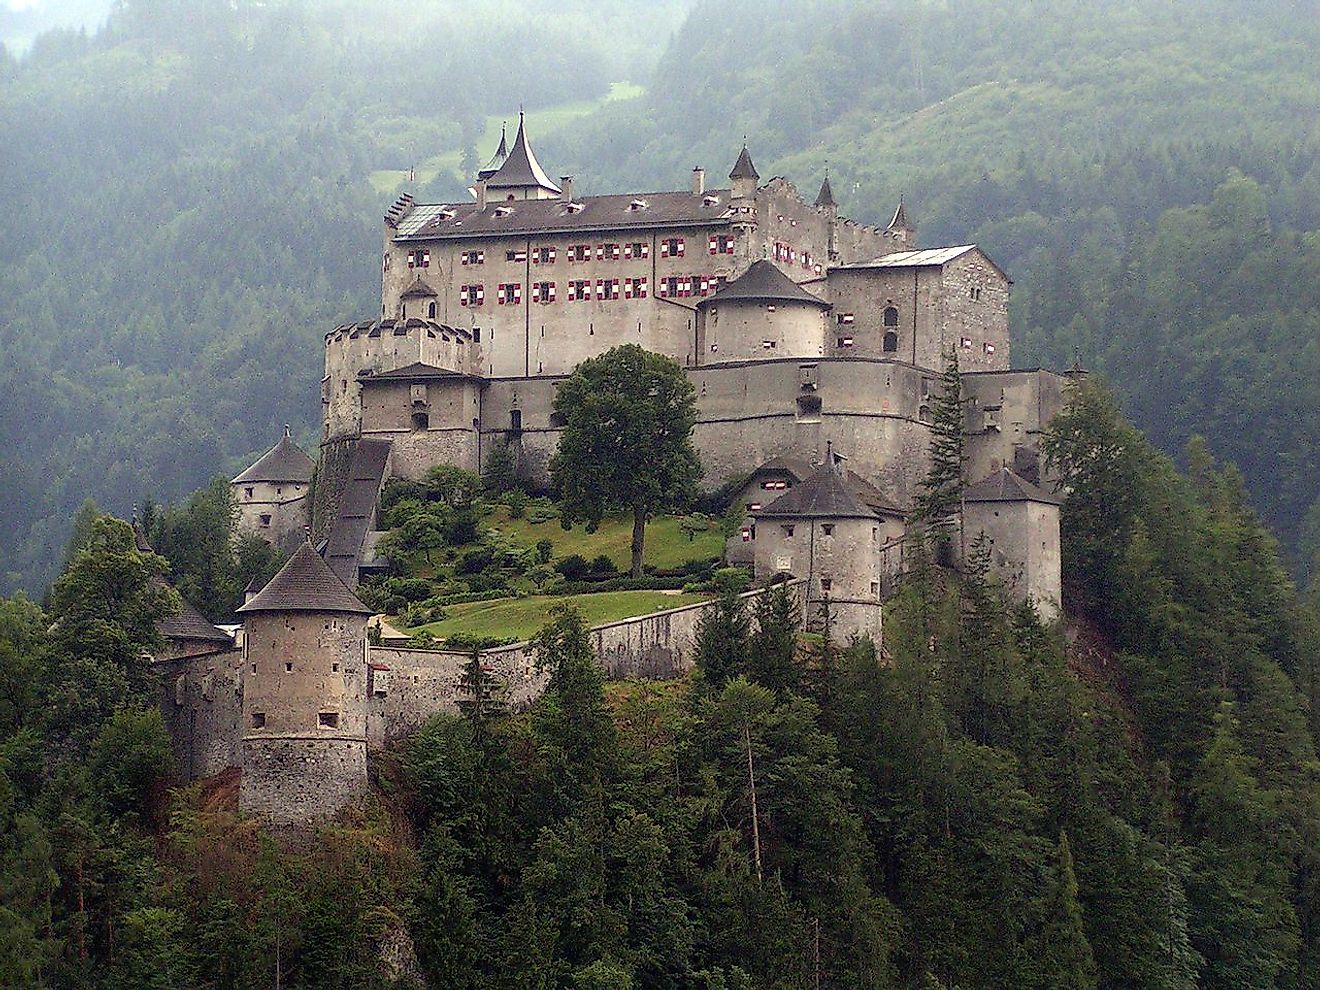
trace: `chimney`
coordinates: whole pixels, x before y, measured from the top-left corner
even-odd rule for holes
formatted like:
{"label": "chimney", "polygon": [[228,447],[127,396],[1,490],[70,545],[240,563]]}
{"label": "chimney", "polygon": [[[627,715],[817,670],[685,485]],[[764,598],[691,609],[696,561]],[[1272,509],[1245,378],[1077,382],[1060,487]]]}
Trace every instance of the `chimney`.
{"label": "chimney", "polygon": [[560,184],[562,192],[562,198],[567,204],[573,201],[573,175],[560,176]]}
{"label": "chimney", "polygon": [[705,171],[703,167],[697,165],[692,172],[692,194],[698,196],[703,195],[705,190]]}
{"label": "chimney", "polygon": [[486,191],[486,179],[479,179],[476,183],[476,193],[477,207],[478,211],[485,210],[487,198]]}

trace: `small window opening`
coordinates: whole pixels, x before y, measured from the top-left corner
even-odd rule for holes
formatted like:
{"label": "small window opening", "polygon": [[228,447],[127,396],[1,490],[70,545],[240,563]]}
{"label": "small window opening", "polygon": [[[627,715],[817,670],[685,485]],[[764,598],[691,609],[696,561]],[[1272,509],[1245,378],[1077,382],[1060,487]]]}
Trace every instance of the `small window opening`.
{"label": "small window opening", "polygon": [[898,351],[898,334],[894,331],[890,330],[885,332],[883,339],[883,351],[887,353],[893,353]]}
{"label": "small window opening", "polygon": [[260,514],[260,524],[263,526],[271,526],[272,517],[270,514]]}
{"label": "small window opening", "polygon": [[821,591],[826,593],[830,591],[832,587],[832,580],[828,578],[822,578],[820,581]]}
{"label": "small window opening", "polygon": [[783,525],[783,531],[785,538],[792,538],[794,534],[794,525]]}
{"label": "small window opening", "polygon": [[437,309],[436,302],[432,301],[428,303],[427,312],[428,318],[432,320],[436,319]]}
{"label": "small window opening", "polygon": [[829,536],[833,535],[834,528],[834,524],[822,524],[822,530],[824,535]]}
{"label": "small window opening", "polygon": [[322,728],[339,728],[339,714],[336,712],[321,712],[318,716],[318,726]]}
{"label": "small window opening", "polygon": [[340,663],[332,663],[332,673],[340,673]]}
{"label": "small window opening", "polygon": [[513,409],[510,413],[510,429],[513,431],[522,431],[522,412],[518,409]]}
{"label": "small window opening", "polygon": [[883,315],[883,325],[887,328],[899,326],[899,313],[896,307],[891,306],[884,308]]}
{"label": "small window opening", "polygon": [[264,728],[266,725],[266,715],[262,712],[254,712],[251,713],[251,727],[257,729]]}
{"label": "small window opening", "polygon": [[290,674],[293,670],[293,662],[285,662],[285,671]]}
{"label": "small window opening", "polygon": [[244,490],[244,498],[251,500],[254,496],[254,489],[251,487],[246,487]]}
{"label": "small window opening", "polygon": [[412,429],[416,431],[421,431],[429,429],[429,414],[425,411],[412,413],[411,417]]}

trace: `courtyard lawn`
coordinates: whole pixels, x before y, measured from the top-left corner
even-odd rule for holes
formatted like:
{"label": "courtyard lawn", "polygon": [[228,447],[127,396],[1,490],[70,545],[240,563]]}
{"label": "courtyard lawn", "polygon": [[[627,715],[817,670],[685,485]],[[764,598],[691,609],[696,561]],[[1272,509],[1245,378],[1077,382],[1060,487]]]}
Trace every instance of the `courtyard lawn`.
{"label": "courtyard lawn", "polygon": [[[576,553],[590,560],[601,554],[606,554],[623,573],[630,567],[632,520],[618,518],[603,519],[595,533],[588,533],[582,524],[565,531],[557,519],[532,524],[527,518],[509,519],[507,507],[497,506],[484,522],[514,540],[529,547],[546,538],[553,544],[552,560],[557,561]],[[722,557],[724,545],[719,519],[711,518],[707,531],[697,533],[691,541],[681,527],[682,516],[661,516],[647,523],[644,550],[644,562],[661,570],[674,569],[690,561],[711,561]]]}
{"label": "courtyard lawn", "polygon": [[705,601],[710,595],[670,593],[659,591],[617,591],[569,596],[536,596],[459,604],[445,607],[449,618],[405,631],[413,634],[424,631],[439,639],[460,633],[476,636],[513,637],[519,640],[530,638],[547,622],[552,608],[561,605],[571,606],[580,611],[588,627]]}

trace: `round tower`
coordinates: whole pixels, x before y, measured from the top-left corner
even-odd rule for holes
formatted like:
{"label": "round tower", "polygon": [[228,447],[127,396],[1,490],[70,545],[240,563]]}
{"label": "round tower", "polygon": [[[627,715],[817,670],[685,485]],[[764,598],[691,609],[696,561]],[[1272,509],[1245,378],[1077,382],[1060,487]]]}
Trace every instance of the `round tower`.
{"label": "round tower", "polygon": [[758,260],[743,274],[697,304],[700,363],[704,365],[781,358],[817,358],[823,354],[826,332],[826,316],[831,304],[796,285],[769,260]]}
{"label": "round tower", "polygon": [[240,809],[280,828],[304,828],[333,817],[348,802],[366,790],[367,621],[372,614],[341,581],[309,543],[304,543],[265,587],[239,610],[245,620],[243,725],[241,760]]}

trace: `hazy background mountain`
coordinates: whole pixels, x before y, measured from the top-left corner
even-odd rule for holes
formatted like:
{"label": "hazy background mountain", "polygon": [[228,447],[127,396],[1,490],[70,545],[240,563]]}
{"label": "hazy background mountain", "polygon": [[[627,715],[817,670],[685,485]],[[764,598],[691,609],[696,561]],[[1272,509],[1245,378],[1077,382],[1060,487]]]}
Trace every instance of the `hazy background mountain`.
{"label": "hazy background mountain", "polygon": [[[1076,355],[1117,382],[1136,421],[1170,452],[1204,432],[1214,453],[1241,465],[1251,494],[1303,574],[1320,537],[1316,481],[1320,418],[1320,5],[1313,1],[1031,2],[593,2],[563,3],[535,22],[513,2],[205,4],[199,0],[129,0],[99,33],[48,31],[20,58],[0,52],[0,425],[8,439],[0,458],[7,496],[0,504],[0,588],[41,588],[58,559],[69,515],[87,495],[122,513],[145,493],[178,498],[217,471],[237,470],[289,421],[306,444],[315,443],[322,332],[376,310],[379,215],[413,167],[419,196],[461,196],[463,177],[490,154],[501,122],[526,105],[544,165],[590,191],[680,187],[695,163],[722,175],[746,133],[764,178],[782,172],[811,196],[827,164],[845,214],[883,222],[902,193],[916,214],[924,244],[982,242],[1014,276],[1015,363],[1069,365]],[[50,9],[0,14],[7,46],[15,21]]]}

